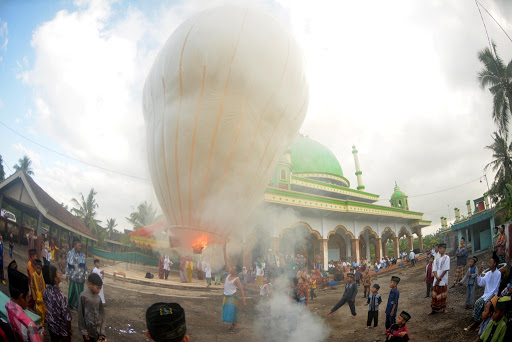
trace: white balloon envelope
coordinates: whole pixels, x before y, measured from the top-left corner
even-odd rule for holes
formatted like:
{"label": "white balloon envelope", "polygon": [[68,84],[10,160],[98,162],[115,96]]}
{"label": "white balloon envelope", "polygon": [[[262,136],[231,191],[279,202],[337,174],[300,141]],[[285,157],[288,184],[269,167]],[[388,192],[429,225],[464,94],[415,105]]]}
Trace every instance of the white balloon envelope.
{"label": "white balloon envelope", "polygon": [[250,212],[263,198],[263,194],[278,160],[295,137],[305,117],[308,105],[308,86],[303,55],[293,37],[272,17],[256,10],[231,6],[224,6],[202,12],[180,25],[170,37],[158,55],[146,80],[143,92],[143,108],[146,126],[149,168],[156,195],[172,231],[185,246],[190,246],[198,240],[216,243],[222,242],[235,232],[241,230]]}

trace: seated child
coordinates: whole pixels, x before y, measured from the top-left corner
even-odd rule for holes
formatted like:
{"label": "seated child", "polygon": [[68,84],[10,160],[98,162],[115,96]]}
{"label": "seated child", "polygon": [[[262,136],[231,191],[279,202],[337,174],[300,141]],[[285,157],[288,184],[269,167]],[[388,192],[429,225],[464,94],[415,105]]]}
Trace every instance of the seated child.
{"label": "seated child", "polygon": [[24,310],[27,309],[30,298],[29,293],[29,278],[14,268],[16,264],[14,261],[8,266],[9,289],[11,300],[4,305],[7,313],[8,319],[14,333],[20,341],[40,342],[44,340],[44,334],[42,326],[38,326],[25,314]]}
{"label": "seated child", "polygon": [[95,273],[90,273],[88,277],[87,288],[80,294],[78,306],[78,326],[84,339],[92,342],[105,340],[105,319],[104,308],[99,295],[102,285],[102,281],[99,275]]}
{"label": "seated child", "polygon": [[188,342],[190,337],[187,334],[185,315],[184,309],[178,303],[155,303],[148,308],[146,312],[146,321],[147,329],[146,333],[149,340],[154,341],[185,342]]}
{"label": "seated child", "polygon": [[396,323],[392,324],[390,328],[387,329],[386,334],[386,341],[409,341],[409,336],[407,327],[406,323],[411,317],[406,311],[402,311],[396,319]]}
{"label": "seated child", "polygon": [[[475,342],[477,342],[480,340],[480,336],[482,335],[485,330],[486,327],[491,320],[494,313],[494,303],[490,300],[486,305],[483,312],[482,313],[482,321],[480,325],[478,333],[478,337],[476,338]],[[464,330],[467,331],[469,330]]]}
{"label": "seated child", "polygon": [[511,296],[500,297],[496,305],[492,319],[487,325],[483,333],[480,337],[479,341],[486,342],[503,341],[504,339],[507,328],[507,323],[504,316],[508,305],[510,305],[511,301]]}

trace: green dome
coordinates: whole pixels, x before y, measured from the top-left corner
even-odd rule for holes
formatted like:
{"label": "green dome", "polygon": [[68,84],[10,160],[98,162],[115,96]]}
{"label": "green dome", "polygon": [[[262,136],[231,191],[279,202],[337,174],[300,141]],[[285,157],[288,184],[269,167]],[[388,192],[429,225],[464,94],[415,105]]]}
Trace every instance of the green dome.
{"label": "green dome", "polygon": [[328,148],[316,141],[304,136],[300,135],[295,140],[290,148],[291,161],[293,172],[304,172],[329,173],[343,177],[343,172],[339,162],[335,155]]}
{"label": "green dome", "polygon": [[398,199],[407,198],[408,196],[400,190],[395,181],[395,185],[394,192],[391,197],[391,200]]}

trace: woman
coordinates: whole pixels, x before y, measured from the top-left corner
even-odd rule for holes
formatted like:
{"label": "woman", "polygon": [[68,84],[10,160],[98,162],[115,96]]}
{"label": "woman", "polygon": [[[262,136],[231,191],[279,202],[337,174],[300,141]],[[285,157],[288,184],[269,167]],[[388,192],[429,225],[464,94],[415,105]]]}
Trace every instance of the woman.
{"label": "woman", "polygon": [[159,270],[159,274],[158,272],[159,279],[164,279],[164,259],[162,255],[160,255],[159,262],[159,266],[158,264]]}
{"label": "woman", "polygon": [[192,282],[193,264],[191,257],[187,257],[187,260],[185,264],[185,268],[187,273],[188,281],[188,282]]}
{"label": "woman", "polygon": [[238,288],[242,296],[242,302],[243,306],[246,306],[245,296],[243,288],[241,283],[237,275],[240,270],[240,266],[231,266],[227,257],[226,250],[226,246],[224,243],[223,248],[224,256],[226,267],[229,273],[225,280],[224,291],[224,296],[222,308],[222,319],[224,322],[231,323],[229,330],[233,333],[235,333],[237,329],[238,315],[238,299],[236,295],[237,289]]}
{"label": "woman", "polygon": [[58,250],[59,252],[59,247],[56,245],[55,240],[53,237],[51,240],[50,248],[51,260],[54,261],[58,261],[59,255]]}
{"label": "woman", "polygon": [[167,280],[170,272],[170,267],[172,264],[172,260],[171,262],[168,255],[165,255],[164,262],[164,266],[165,280]]}
{"label": "woman", "polygon": [[186,261],[184,256],[182,256],[180,262],[179,271],[180,269],[180,278],[181,282],[188,282],[188,278],[187,280],[185,265]]}
{"label": "woman", "polygon": [[506,238],[504,230],[505,230],[505,226],[503,225],[502,224],[499,230],[499,236],[496,243],[496,247],[497,251],[496,253],[499,259],[499,263],[504,263],[505,261],[506,247]]}

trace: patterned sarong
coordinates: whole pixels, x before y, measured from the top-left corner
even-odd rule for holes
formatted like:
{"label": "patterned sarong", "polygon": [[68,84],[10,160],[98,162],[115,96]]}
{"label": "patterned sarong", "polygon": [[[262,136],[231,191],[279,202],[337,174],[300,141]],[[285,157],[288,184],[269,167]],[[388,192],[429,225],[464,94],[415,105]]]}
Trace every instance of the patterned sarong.
{"label": "patterned sarong", "polygon": [[437,286],[437,285],[433,287],[431,307],[433,312],[439,312],[445,309],[446,308],[447,296],[447,292],[448,288],[447,285],[443,286]]}
{"label": "patterned sarong", "polygon": [[235,294],[230,296],[224,295],[223,303],[222,308],[222,320],[225,322],[232,323],[236,323],[238,320],[238,299]]}
{"label": "patterned sarong", "polygon": [[70,307],[73,308],[78,308],[78,302],[80,294],[83,292],[84,288],[84,283],[77,283],[71,280],[69,280],[68,301]]}
{"label": "patterned sarong", "polygon": [[476,322],[480,322],[482,319],[482,314],[488,301],[486,301],[481,297],[475,302],[473,312],[473,318]]}
{"label": "patterned sarong", "polygon": [[462,266],[457,266],[455,275],[454,284],[458,284],[459,281],[463,278],[464,274],[464,265],[460,265]]}

